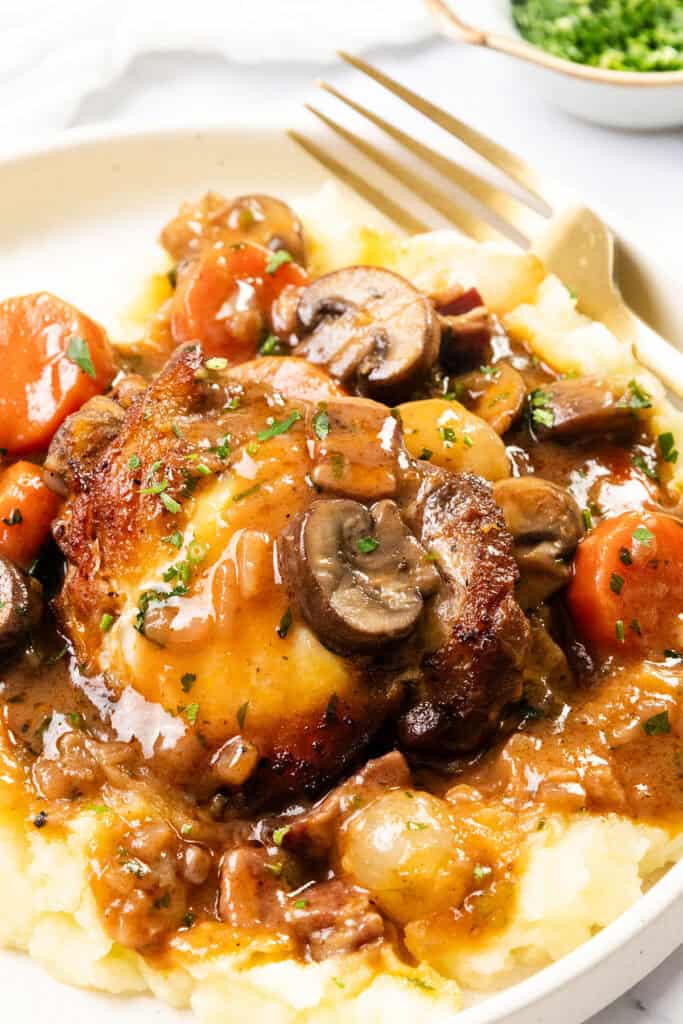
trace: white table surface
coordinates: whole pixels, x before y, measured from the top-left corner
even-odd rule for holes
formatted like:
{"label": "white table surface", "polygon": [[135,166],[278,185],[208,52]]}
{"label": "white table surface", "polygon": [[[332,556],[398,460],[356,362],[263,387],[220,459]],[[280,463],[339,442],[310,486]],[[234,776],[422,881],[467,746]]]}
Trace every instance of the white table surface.
{"label": "white table surface", "polygon": [[[683,130],[646,135],[620,133],[577,122],[545,104],[541,96],[531,94],[515,74],[515,65],[493,54],[435,41],[415,47],[372,55],[389,72],[520,153],[542,172],[570,183],[587,201],[611,208],[631,232],[680,269],[683,264]],[[219,58],[189,54],[153,55],[137,59],[121,77],[104,90],[85,99],[72,123],[74,127],[98,122],[155,126],[226,119],[275,120],[285,126],[297,120],[301,101],[312,98],[315,79],[324,76],[359,93],[359,81],[346,69],[283,63],[254,66],[233,65]],[[677,953],[653,974],[593,1020],[590,1024],[679,1024],[683,1019],[683,952]],[[380,94],[373,92],[375,107]]]}

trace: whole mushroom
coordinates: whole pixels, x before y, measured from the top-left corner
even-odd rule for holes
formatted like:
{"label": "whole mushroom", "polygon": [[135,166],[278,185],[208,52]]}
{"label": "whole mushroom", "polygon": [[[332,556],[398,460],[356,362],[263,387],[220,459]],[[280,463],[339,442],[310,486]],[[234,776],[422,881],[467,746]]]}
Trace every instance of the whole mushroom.
{"label": "whole mushroom", "polygon": [[439,322],[431,302],[402,277],[387,270],[363,265],[332,272],[317,279],[302,292],[297,310],[301,340],[294,352],[312,363],[323,366],[349,390],[389,403],[400,401],[423,379],[438,357],[440,338]]}
{"label": "whole mushroom", "polygon": [[316,500],[295,522],[283,539],[280,548],[280,564],[287,585],[303,616],[324,644],[339,653],[372,652],[406,636],[414,629],[422,613],[425,598],[437,590],[440,579],[439,574],[403,521],[397,505],[389,500],[379,501],[369,508],[349,499]]}
{"label": "whole mushroom", "polygon": [[16,647],[41,618],[43,605],[41,584],[17,567],[12,561],[0,556],[0,654],[7,653]]}
{"label": "whole mushroom", "polygon": [[520,572],[520,579],[517,588],[517,597],[523,607],[529,608],[540,604],[568,582],[571,572],[571,560],[584,531],[581,513],[576,501],[567,490],[534,475],[500,481],[494,485],[493,496],[502,509],[506,526],[514,540],[514,553]]}

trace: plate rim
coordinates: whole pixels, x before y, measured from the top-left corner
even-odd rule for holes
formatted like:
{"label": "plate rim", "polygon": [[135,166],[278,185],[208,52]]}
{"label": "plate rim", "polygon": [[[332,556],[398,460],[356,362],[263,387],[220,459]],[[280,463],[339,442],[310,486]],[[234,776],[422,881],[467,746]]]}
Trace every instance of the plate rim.
{"label": "plate rim", "polygon": [[[663,876],[626,911],[595,935],[556,961],[504,989],[484,995],[480,1001],[461,1010],[452,1018],[460,1024],[494,1024],[508,1019],[517,1021],[517,1014],[540,1009],[560,993],[565,986],[580,982],[585,976],[606,966],[611,958],[631,947],[662,916],[683,901],[683,858],[671,866]],[[17,144],[0,147],[0,176],[6,168],[25,160],[46,159],[53,155],[84,147],[145,142],[152,144],[156,137],[171,143],[189,135],[209,144],[212,137],[246,135],[253,139],[261,136],[288,140],[285,130],[271,119],[255,122],[236,116],[228,123],[215,121],[153,125],[147,123],[133,124],[122,120],[93,124],[22,140]],[[645,967],[609,986],[588,1013],[597,1012],[643,978],[680,945],[676,936],[672,941],[660,944],[654,958],[648,961],[641,949]],[[630,234],[625,237],[645,267],[657,273],[657,258],[651,257]],[[50,981],[57,981],[39,962],[32,961]],[[311,161],[310,157],[301,150],[301,161]],[[607,210],[604,215],[607,223],[614,223]],[[91,994],[102,997],[102,990],[92,989]],[[7,951],[0,947],[0,957]],[[26,952],[22,956],[32,959]]]}

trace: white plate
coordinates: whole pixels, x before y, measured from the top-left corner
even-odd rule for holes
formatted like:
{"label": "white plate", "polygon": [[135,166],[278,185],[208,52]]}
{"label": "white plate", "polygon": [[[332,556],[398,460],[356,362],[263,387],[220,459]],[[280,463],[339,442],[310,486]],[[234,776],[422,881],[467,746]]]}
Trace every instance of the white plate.
{"label": "white plate", "polygon": [[[282,133],[235,131],[179,132],[114,137],[90,133],[73,136],[52,147],[21,155],[0,165],[0,298],[27,291],[51,289],[109,325],[139,290],[141,281],[159,262],[159,251],[153,242],[160,227],[183,199],[197,196],[210,187],[229,193],[267,191],[291,200],[316,188],[325,176]],[[637,982],[678,946],[683,905],[683,865],[679,863],[628,912],[580,948],[529,979],[458,1014],[456,1024],[546,1024],[550,1021],[579,1024]],[[0,951],[1,1019],[69,1019],[72,1024],[153,1024],[167,1024],[192,1018],[146,998],[121,1000],[61,987],[25,958]],[[673,323],[680,318],[680,287],[666,286],[653,270],[649,256],[630,245],[636,259],[659,284],[645,297],[659,319]]]}

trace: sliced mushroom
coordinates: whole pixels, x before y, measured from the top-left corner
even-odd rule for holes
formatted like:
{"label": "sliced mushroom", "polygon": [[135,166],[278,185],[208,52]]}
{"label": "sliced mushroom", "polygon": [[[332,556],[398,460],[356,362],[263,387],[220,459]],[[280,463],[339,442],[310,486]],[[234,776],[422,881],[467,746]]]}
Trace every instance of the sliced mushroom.
{"label": "sliced mushroom", "polygon": [[632,428],[637,421],[638,402],[631,399],[628,394],[628,388],[622,383],[615,383],[599,377],[576,377],[553,382],[546,387],[538,388],[529,395],[531,428],[538,439],[569,440],[583,436],[623,432]]}
{"label": "sliced mushroom", "polygon": [[488,311],[482,304],[458,313],[445,314],[440,311],[441,338],[440,361],[445,368],[452,371],[464,371],[488,361],[491,351],[492,325]]}
{"label": "sliced mushroom", "polygon": [[293,600],[297,602],[303,616],[325,645],[338,652],[370,652],[407,635],[415,628],[423,609],[424,597],[434,593],[439,584],[439,574],[416,539],[408,530],[395,503],[388,500],[379,501],[369,509],[351,500],[331,499],[314,502],[283,538],[280,550],[281,567]]}
{"label": "sliced mushroom", "polygon": [[322,365],[349,390],[387,402],[399,401],[408,394],[430,369],[438,356],[440,337],[439,323],[431,303],[406,280],[388,270],[359,266],[336,271],[319,278],[304,290],[298,306],[298,316],[303,336],[294,353],[316,364]]}
{"label": "sliced mushroom", "polygon": [[183,204],[178,214],[166,225],[161,234],[161,243],[175,261],[187,260],[196,255],[204,245],[231,244],[242,241],[254,242],[272,250],[287,250],[295,261],[303,264],[305,256],[302,225],[290,207],[279,199],[260,194],[246,195],[230,200],[210,191],[197,202]]}
{"label": "sliced mushroom", "polygon": [[577,503],[568,491],[544,479],[532,475],[500,481],[494,485],[493,496],[502,509],[506,525],[514,539],[514,553],[520,572],[517,594],[520,604],[526,608],[534,607],[552,595],[568,581],[571,571],[571,560],[584,531],[581,513]]}
{"label": "sliced mushroom", "polygon": [[76,486],[85,486],[101,454],[119,433],[126,413],[118,403],[105,396],[97,395],[85,403],[78,411],[67,417],[53,438],[44,465],[44,480],[51,489],[64,496]]}
{"label": "sliced mushroom", "polygon": [[41,618],[43,605],[41,584],[36,580],[25,573],[9,560],[0,555],[0,653],[5,653],[17,646],[20,642]]}

